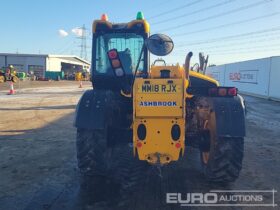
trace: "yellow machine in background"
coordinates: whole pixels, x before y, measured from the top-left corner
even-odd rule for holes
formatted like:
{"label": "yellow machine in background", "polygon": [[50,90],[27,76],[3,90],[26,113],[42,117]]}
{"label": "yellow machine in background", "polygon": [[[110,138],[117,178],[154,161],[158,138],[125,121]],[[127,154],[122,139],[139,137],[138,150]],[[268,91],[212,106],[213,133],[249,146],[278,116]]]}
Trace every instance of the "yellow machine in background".
{"label": "yellow machine in background", "polygon": [[89,81],[90,79],[90,74],[86,72],[76,72],[75,75],[75,80],[78,81]]}
{"label": "yellow machine in background", "polygon": [[82,81],[82,72],[79,72],[75,73],[75,80],[78,81]]}

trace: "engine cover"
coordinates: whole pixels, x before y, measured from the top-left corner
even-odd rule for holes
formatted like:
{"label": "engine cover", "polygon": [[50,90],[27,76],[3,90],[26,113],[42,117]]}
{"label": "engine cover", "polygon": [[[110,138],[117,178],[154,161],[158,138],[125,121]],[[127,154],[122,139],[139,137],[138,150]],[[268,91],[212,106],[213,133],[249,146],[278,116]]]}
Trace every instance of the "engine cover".
{"label": "engine cover", "polygon": [[178,160],[180,155],[184,153],[185,122],[185,81],[181,78],[166,78],[168,79],[159,78],[147,79],[137,78],[135,81],[133,94],[134,98],[134,110],[133,133],[134,152],[137,153],[140,160],[145,160],[153,164],[166,164],[172,161]]}

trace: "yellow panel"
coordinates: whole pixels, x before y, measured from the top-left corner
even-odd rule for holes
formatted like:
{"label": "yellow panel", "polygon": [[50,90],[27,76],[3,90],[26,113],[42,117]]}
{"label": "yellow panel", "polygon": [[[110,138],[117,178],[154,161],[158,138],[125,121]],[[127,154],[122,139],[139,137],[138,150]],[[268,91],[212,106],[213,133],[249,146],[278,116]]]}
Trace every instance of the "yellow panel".
{"label": "yellow panel", "polygon": [[[145,160],[153,164],[159,163],[162,164],[166,164],[172,161],[175,161],[179,159],[181,150],[183,156],[185,145],[185,120],[182,118],[178,119],[174,118],[164,119],[142,118],[144,119],[136,119],[133,126],[134,126],[133,130],[136,131],[134,137],[134,146],[135,152],[137,148],[138,156],[140,160]],[[172,140],[171,129],[174,124],[179,125],[181,129],[181,133],[180,138],[176,141]],[[144,124],[146,127],[146,138],[142,141],[138,139],[137,133],[137,129],[139,124]],[[180,147],[177,146],[180,145]]]}
{"label": "yellow panel", "polygon": [[159,78],[161,77],[160,72],[162,70],[170,70],[170,78],[183,78],[184,74],[184,68],[178,65],[174,66],[151,66],[151,68],[150,72],[151,78]]}
{"label": "yellow panel", "polygon": [[[127,27],[128,29],[132,27],[133,25],[138,24],[140,23],[144,25],[144,31],[145,33],[149,33],[150,31],[150,27],[149,23],[145,20],[134,20],[132,21],[128,23],[127,22]],[[113,25],[111,22],[102,20],[96,20],[93,22],[92,29],[93,33],[97,32],[96,31],[96,25],[101,23],[105,23],[108,27],[108,28],[112,28],[112,24]]]}
{"label": "yellow panel", "polygon": [[130,22],[129,22],[127,27],[130,28],[134,25],[137,24],[139,24],[140,23],[144,25],[144,31],[145,33],[149,33],[150,31],[150,27],[149,23],[145,20],[134,20]]}
{"label": "yellow panel", "polygon": [[[144,79],[138,78],[140,79],[136,79],[134,87],[134,100],[135,116],[138,117],[183,117],[184,113],[183,102],[184,104],[184,96],[183,79]],[[171,84],[167,82],[173,81],[174,82]],[[149,84],[145,83],[149,82]]]}
{"label": "yellow panel", "polygon": [[112,23],[108,21],[99,20],[95,20],[93,23],[92,28],[92,32],[95,33],[96,31],[96,25],[101,23],[105,23],[108,27],[108,28],[112,28]]}
{"label": "yellow panel", "polygon": [[219,86],[218,80],[217,82],[215,79],[214,79],[210,77],[200,73],[194,71],[190,71],[190,76],[193,76],[201,79],[206,80],[215,84],[218,86]]}

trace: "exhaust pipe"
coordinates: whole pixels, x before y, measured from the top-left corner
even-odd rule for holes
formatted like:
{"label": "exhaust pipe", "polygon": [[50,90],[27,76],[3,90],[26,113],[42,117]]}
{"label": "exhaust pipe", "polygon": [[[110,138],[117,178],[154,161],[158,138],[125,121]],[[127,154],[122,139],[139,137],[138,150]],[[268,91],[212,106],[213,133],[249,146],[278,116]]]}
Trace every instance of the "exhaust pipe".
{"label": "exhaust pipe", "polygon": [[192,52],[189,52],[186,57],[185,62],[185,73],[186,79],[189,79],[190,63],[191,58],[193,55],[193,53]]}

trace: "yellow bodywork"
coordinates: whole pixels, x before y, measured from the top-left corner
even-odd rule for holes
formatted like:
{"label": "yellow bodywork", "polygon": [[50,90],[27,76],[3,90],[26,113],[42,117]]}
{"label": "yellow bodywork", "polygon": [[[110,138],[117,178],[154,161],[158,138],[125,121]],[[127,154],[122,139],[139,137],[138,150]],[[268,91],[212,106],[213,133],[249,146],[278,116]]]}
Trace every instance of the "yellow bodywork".
{"label": "yellow bodywork", "polygon": [[[136,78],[133,88],[133,136],[134,154],[137,155],[140,160],[145,160],[152,164],[159,164],[161,165],[176,161],[184,154],[185,144],[186,111],[186,99],[193,97],[186,92],[190,82],[185,77],[185,69],[178,65],[176,66],[152,66],[149,72],[149,77],[146,79],[140,78]],[[190,71],[190,76],[196,77],[213,83],[219,85],[217,81],[207,76],[196,72]],[[180,128],[180,136],[177,140],[172,139],[172,134],[171,130],[173,125],[178,125]],[[138,129],[140,125],[144,125],[146,129],[146,134],[144,139],[140,140],[138,133]],[[168,70],[170,73],[168,78],[161,78],[161,70]]]}
{"label": "yellow bodywork", "polygon": [[[134,115],[133,125],[134,137],[133,141],[134,145],[134,154],[138,154],[139,160],[145,160],[153,164],[166,164],[172,161],[178,160],[180,156],[184,154],[185,142],[185,96],[186,92],[185,90],[188,85],[188,82],[185,78],[183,68],[179,66],[166,66],[162,67],[156,66],[152,66],[150,73],[150,77],[146,79],[138,78],[135,80],[133,93]],[[173,141],[171,131],[173,125],[178,125],[180,128],[180,137],[177,139]],[[141,140],[138,135],[138,128],[142,123],[146,128],[146,136],[144,140]],[[170,70],[170,78],[160,78],[160,70]]]}
{"label": "yellow bodywork", "polygon": [[[144,28],[144,32],[147,33],[151,32],[150,31],[150,27],[149,23],[145,20],[134,20],[130,22],[125,24],[127,27],[127,29],[129,29],[135,25],[139,24],[143,24]],[[113,27],[113,23],[109,22],[110,21],[100,20],[95,20],[93,23],[92,28],[92,32],[95,33],[96,31],[97,25],[100,24],[107,25],[105,26],[109,29],[112,29]]]}

